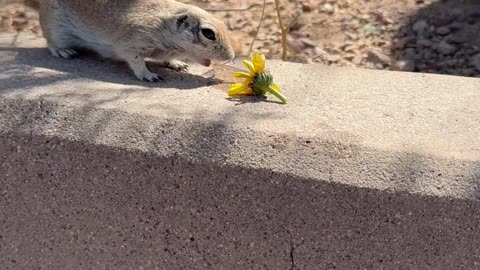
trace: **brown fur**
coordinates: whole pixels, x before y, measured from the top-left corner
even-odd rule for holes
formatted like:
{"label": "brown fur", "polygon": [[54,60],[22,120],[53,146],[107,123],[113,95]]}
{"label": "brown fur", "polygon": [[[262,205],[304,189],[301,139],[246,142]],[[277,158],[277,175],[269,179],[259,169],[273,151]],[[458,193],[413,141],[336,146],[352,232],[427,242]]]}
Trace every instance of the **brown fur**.
{"label": "brown fur", "polygon": [[184,4],[171,0],[42,0],[40,6],[40,22],[50,50],[54,56],[69,58],[77,53],[74,49],[83,48],[93,50],[105,57],[118,59],[126,61],[138,79],[149,81],[155,81],[161,78],[156,74],[150,72],[145,65],[144,58],[149,57],[154,57],[167,63],[169,67],[179,70],[186,69],[187,65],[177,60],[178,57],[186,57],[207,65],[210,60],[228,61],[234,58],[234,52],[224,23],[198,7]]}

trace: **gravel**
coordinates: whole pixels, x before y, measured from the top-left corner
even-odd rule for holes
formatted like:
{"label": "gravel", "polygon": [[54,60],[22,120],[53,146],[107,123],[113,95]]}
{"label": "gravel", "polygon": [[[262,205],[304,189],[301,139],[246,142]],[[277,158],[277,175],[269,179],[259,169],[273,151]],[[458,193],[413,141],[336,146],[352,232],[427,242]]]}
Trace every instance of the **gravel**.
{"label": "gravel", "polygon": [[[309,63],[321,63],[329,65],[435,73],[465,76],[480,77],[480,4],[470,0],[422,0],[283,0],[281,13],[286,24],[294,17],[298,18],[293,22],[287,41],[291,60]],[[181,2],[191,3],[207,9],[215,9],[214,14],[225,21],[230,30],[237,55],[247,55],[253,35],[255,36],[261,11],[261,1],[255,0],[186,0]],[[1,31],[31,31],[41,35],[38,23],[38,15],[33,11],[20,4],[21,0],[0,0]],[[281,37],[273,1],[268,0],[263,23],[254,45],[254,50],[264,53],[269,58],[279,58],[281,54]],[[224,9],[248,7],[253,4],[258,4],[244,11],[218,11]]]}

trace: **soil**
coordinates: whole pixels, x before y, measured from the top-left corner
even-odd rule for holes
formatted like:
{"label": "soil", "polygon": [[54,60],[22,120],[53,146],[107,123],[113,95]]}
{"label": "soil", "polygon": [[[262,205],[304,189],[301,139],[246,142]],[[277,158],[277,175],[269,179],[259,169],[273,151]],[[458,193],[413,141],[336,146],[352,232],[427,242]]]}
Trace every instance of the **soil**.
{"label": "soil", "polygon": [[[307,0],[280,0],[282,17],[286,25],[294,18],[288,36],[289,60],[310,63],[322,63],[327,65],[356,67],[445,74],[474,77],[480,77],[480,0]],[[183,2],[197,5],[208,10],[225,21],[232,34],[237,55],[247,55],[258,25],[262,9],[263,2],[251,0],[184,0]],[[0,31],[31,31],[41,36],[38,20],[38,14],[32,9],[22,4],[23,0],[0,0]],[[281,36],[273,0],[267,0],[264,18],[253,49],[263,53],[269,58],[280,58],[282,50],[281,43]]]}

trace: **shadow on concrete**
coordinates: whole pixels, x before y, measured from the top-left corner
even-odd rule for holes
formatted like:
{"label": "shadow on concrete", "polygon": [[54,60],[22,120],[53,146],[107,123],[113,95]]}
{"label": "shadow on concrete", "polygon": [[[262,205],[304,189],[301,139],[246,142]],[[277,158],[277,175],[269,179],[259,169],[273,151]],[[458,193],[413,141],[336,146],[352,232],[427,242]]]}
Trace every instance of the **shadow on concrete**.
{"label": "shadow on concrete", "polygon": [[[480,31],[480,0],[437,0],[409,17],[407,22],[401,27],[394,37],[392,51],[396,60],[400,60],[415,66],[414,71],[465,76],[480,76]],[[476,54],[478,58],[477,70],[472,59]],[[400,49],[394,47],[398,45]]]}
{"label": "shadow on concrete", "polygon": [[[417,153],[389,153],[373,149],[357,155],[353,149],[345,155],[338,155],[341,144],[334,145],[336,155],[328,169],[334,170],[342,166],[355,166],[366,179],[391,172],[385,179],[398,184],[406,192],[393,192],[362,188],[336,183],[340,179],[327,178],[314,180],[271,170],[228,165],[227,161],[239,135],[229,124],[235,113],[234,108],[216,121],[184,121],[161,123],[154,119],[136,118],[131,121],[121,112],[86,106],[67,114],[63,106],[46,100],[21,100],[18,109],[8,108],[11,121],[4,121],[14,133],[0,132],[0,206],[0,244],[0,264],[7,268],[30,269],[45,265],[52,269],[124,268],[133,269],[229,269],[262,267],[276,269],[475,269],[480,261],[480,201],[417,195],[420,188],[440,185],[447,174],[459,174],[454,168],[474,167],[475,162],[435,160]],[[67,140],[45,135],[34,135],[31,130],[55,131],[73,136]],[[475,169],[470,176],[458,175],[459,179],[466,179],[478,187],[480,183],[480,169]],[[385,157],[385,168],[371,168],[366,160],[371,160],[372,156]],[[308,154],[303,145],[286,137],[300,156]],[[317,149],[317,155],[330,156],[315,140],[304,144]],[[275,155],[282,155],[282,143],[275,143]],[[307,169],[324,171],[316,162]],[[452,171],[432,173],[440,168],[448,168]],[[460,162],[454,166],[445,166],[444,162]],[[269,138],[264,137],[265,144],[270,146]],[[120,147],[105,146],[112,142]],[[341,163],[348,159],[353,163]]]}
{"label": "shadow on concrete", "polygon": [[[265,170],[197,163],[192,164],[178,156],[167,158],[153,154],[34,135],[22,136],[0,133],[1,168],[0,179],[4,191],[0,197],[2,207],[0,227],[5,248],[0,249],[0,261],[5,267],[26,268],[47,264],[54,269],[77,269],[93,267],[115,268],[119,267],[153,269],[157,267],[167,269],[189,268],[202,269],[264,266],[273,269],[381,269],[475,269],[480,253],[480,202],[447,198],[423,196],[407,193],[394,193],[298,178]],[[414,163],[406,159],[409,168]],[[201,144],[196,144],[198,150],[202,149]]]}
{"label": "shadow on concrete", "polygon": [[[162,67],[159,63],[148,62],[149,68],[165,78],[165,81],[154,83],[141,82],[135,78],[132,72],[125,63],[102,59],[91,53],[86,52],[79,55],[79,57],[71,59],[64,59],[53,57],[46,48],[0,48],[0,52],[9,52],[16,53],[15,62],[19,69],[26,69],[25,71],[32,67],[37,67],[50,69],[65,73],[54,78],[47,78],[53,81],[45,81],[42,79],[35,79],[35,84],[52,83],[57,80],[82,78],[111,83],[140,86],[152,88],[157,87],[163,88],[192,89],[219,83],[219,81],[212,78],[207,78],[202,76],[184,72],[178,72]],[[18,77],[14,79],[22,79]],[[25,80],[25,84],[29,83]]]}
{"label": "shadow on concrete", "polygon": [[282,104],[282,102],[275,100],[269,99],[268,97],[264,96],[240,96],[236,97],[231,97],[225,98],[230,101],[235,102],[235,105],[241,105],[249,103],[258,103],[262,102],[271,103],[275,103]]}
{"label": "shadow on concrete", "polygon": [[[407,192],[393,192],[362,188],[333,182],[333,177],[315,180],[273,171],[225,164],[239,134],[228,125],[235,111],[225,112],[218,121],[194,122],[183,121],[164,123],[138,116],[132,119],[117,111],[94,108],[101,103],[93,103],[67,114],[63,111],[69,109],[53,102],[24,99],[17,109],[9,108],[10,128],[14,133],[0,132],[0,205],[0,266],[16,269],[48,268],[53,269],[123,268],[128,269],[247,269],[255,268],[290,269],[476,269],[480,261],[480,205],[478,201],[443,197],[423,196],[413,193],[426,185],[430,187],[442,182],[442,173],[457,174],[455,170],[433,174],[429,172],[440,168],[463,168],[461,164],[473,167],[474,162],[434,160],[435,168],[426,161],[433,158],[414,153],[387,153],[375,149],[362,153],[340,144],[322,146],[317,142],[305,141],[304,145],[317,148],[317,156],[335,155],[333,170],[345,164],[358,167],[366,178],[394,171],[385,178],[401,186]],[[64,60],[65,67],[56,70],[69,73],[53,76],[53,82],[77,78],[96,78],[91,70],[75,67],[70,60]],[[367,163],[371,156],[387,158],[385,168],[370,168]],[[34,135],[32,130],[48,132],[53,130],[73,136],[67,140],[45,135]],[[100,61],[92,60],[92,70],[116,71],[119,67],[110,63],[96,67]],[[59,61],[44,53],[33,57],[50,57],[36,60],[43,67],[53,69],[49,61]],[[474,184],[480,182],[480,169],[469,176],[457,176]],[[300,157],[309,153],[297,142],[287,141]],[[305,162],[314,170],[325,169],[305,158]],[[20,60],[18,68],[25,68],[28,57],[28,52]],[[284,145],[276,143],[275,155],[280,155]],[[125,68],[123,75],[114,75],[119,81],[130,72]],[[446,162],[459,162],[459,166],[442,166]],[[118,147],[105,146],[113,141]],[[119,97],[115,96],[105,102],[110,102]],[[264,137],[267,147],[271,141]],[[338,155],[345,148],[346,155]]]}

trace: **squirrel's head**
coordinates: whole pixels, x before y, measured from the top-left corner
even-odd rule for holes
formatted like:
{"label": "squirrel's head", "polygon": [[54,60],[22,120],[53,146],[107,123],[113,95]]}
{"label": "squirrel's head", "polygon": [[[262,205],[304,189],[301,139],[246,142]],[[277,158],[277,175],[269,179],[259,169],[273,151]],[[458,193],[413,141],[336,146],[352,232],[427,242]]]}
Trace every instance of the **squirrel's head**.
{"label": "squirrel's head", "polygon": [[210,65],[210,60],[225,61],[233,60],[235,54],[224,23],[207,12],[197,7],[193,7],[185,11],[175,14],[171,24],[171,31],[175,32],[175,40],[171,40],[182,53],[191,58],[204,65]]}

